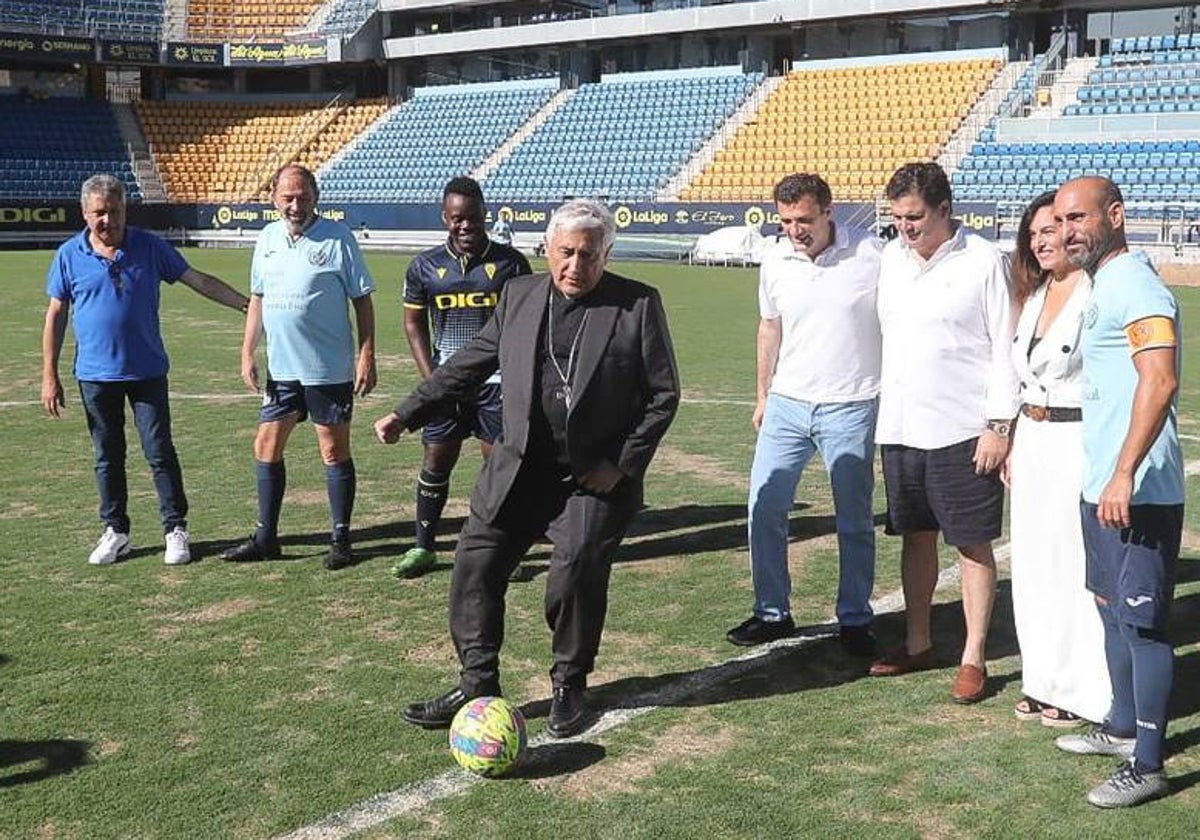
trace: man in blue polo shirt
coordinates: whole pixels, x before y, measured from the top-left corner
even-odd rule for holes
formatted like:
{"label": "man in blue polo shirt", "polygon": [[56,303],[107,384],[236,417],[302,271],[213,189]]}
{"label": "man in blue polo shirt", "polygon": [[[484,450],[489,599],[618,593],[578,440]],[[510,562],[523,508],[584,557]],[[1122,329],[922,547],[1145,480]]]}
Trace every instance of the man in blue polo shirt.
{"label": "man in blue polo shirt", "polygon": [[74,369],[96,457],[95,472],[105,530],[87,560],[93,565],[110,565],[130,551],[124,405],[130,403],[144,453],[152,471],[165,538],[164,562],[171,566],[187,563],[191,558],[186,520],[188,509],[180,464],[172,441],[167,376],[169,365],[159,323],[160,283],[181,281],[209,299],[244,312],[248,299],[217,278],[191,268],[176,248],[151,233],[126,225],[126,196],[122,181],[110,175],[94,175],[81,185],[81,206],[87,228],[60,246],[49,269],[47,291],[50,299],[44,323],[41,401],[48,414],[58,418],[65,403],[58,365],[70,313],[76,338]]}
{"label": "man in blue polo shirt", "polygon": [[[331,546],[323,564],[329,569],[339,569],[352,563],[349,529],[356,487],[356,475],[350,449],[350,426],[354,395],[366,396],[376,385],[374,312],[370,294],[376,289],[353,235],[345,225],[317,215],[318,188],[314,175],[301,165],[284,166],[273,179],[272,198],[281,218],[260,231],[251,266],[251,294],[242,347],[242,378],[250,390],[261,391],[255,353],[261,333],[266,332],[268,373],[254,446],[260,519],[251,538],[223,553],[226,560],[240,562],[279,557],[278,523],[286,484],[284,449],[294,427],[309,416],[313,421],[324,466],[332,521]],[[357,325],[357,359],[347,303],[354,307]]]}
{"label": "man in blue polo shirt", "polygon": [[1143,253],[1130,253],[1125,240],[1123,199],[1118,187],[1105,177],[1085,177],[1066,182],[1056,194],[1055,211],[1070,261],[1093,276],[1093,292],[1085,313],[1083,329],[1083,433],[1086,464],[1081,510],[1086,556],[1086,586],[1095,596],[1104,626],[1105,649],[1113,696],[1108,721],[1088,733],[1060,737],[1055,744],[1069,753],[1118,756],[1123,760],[1111,777],[1088,794],[1089,801],[1100,808],[1129,807],[1167,793],[1163,758],[1174,657],[1165,632],[1182,532],[1184,478],[1176,415],[1180,350],[1178,305]]}
{"label": "man in blue polo shirt", "polygon": [[[471,340],[491,317],[505,282],[512,277],[532,274],[527,259],[512,247],[489,240],[486,232],[484,198],[479,184],[468,176],[451,179],[443,189],[442,218],[448,234],[447,242],[418,255],[409,266],[404,285],[405,334],[422,380]],[[393,573],[400,577],[417,577],[434,565],[437,528],[448,497],[450,475],[460,455],[463,440],[472,434],[478,439],[485,458],[501,430],[501,386],[498,372],[479,388],[472,402],[460,405],[427,424],[423,430],[424,458],[416,489],[415,545],[393,566]]]}

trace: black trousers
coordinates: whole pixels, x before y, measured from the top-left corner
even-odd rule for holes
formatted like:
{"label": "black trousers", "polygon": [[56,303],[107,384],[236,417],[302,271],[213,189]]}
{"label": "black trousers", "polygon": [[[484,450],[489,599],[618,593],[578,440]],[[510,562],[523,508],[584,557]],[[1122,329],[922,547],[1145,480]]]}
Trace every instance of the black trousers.
{"label": "black trousers", "polygon": [[594,665],[604,625],[612,557],[642,501],[641,483],[625,479],[612,494],[602,497],[582,492],[570,479],[563,481],[552,470],[523,467],[495,522],[488,523],[472,511],[459,537],[450,587],[450,629],[462,667],[459,687],[469,695],[499,693],[499,653],[504,636],[505,600],[509,576],[534,542],[544,534],[553,542],[545,594],[545,617],[551,631],[554,660],[550,673],[554,686],[583,686]]}

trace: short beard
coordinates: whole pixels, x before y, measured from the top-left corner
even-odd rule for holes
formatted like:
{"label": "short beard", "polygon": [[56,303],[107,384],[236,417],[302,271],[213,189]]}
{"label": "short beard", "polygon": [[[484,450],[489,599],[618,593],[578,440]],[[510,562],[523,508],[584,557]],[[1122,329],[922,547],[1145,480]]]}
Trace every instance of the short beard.
{"label": "short beard", "polygon": [[1074,266],[1082,269],[1090,276],[1094,276],[1099,266],[1109,254],[1116,250],[1119,238],[1114,227],[1106,223],[1100,236],[1091,247],[1086,248],[1078,257],[1068,256],[1068,261]]}

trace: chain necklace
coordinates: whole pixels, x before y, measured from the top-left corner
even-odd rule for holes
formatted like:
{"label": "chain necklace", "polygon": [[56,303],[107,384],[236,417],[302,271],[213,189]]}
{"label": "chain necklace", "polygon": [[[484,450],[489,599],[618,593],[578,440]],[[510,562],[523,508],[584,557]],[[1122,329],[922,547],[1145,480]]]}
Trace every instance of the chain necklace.
{"label": "chain necklace", "polygon": [[571,343],[565,373],[558,363],[553,344],[553,305],[554,290],[552,285],[549,295],[547,314],[547,352],[555,372],[562,383],[560,388],[554,390],[554,397],[563,401],[569,410],[572,404],[572,396],[571,379],[574,372],[576,351],[591,309],[586,309]]}

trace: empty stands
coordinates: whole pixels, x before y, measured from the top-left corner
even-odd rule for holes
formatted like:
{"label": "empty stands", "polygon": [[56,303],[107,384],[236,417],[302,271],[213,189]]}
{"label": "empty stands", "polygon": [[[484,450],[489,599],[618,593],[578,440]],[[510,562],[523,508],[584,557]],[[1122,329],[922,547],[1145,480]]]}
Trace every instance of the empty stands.
{"label": "empty stands", "polygon": [[1063,113],[1067,116],[1108,116],[1122,114],[1148,114],[1200,112],[1200,34],[1175,36],[1143,36],[1139,38],[1114,39],[1111,54],[1102,57],[1100,63],[1077,93],[1079,102],[1068,106]]}
{"label": "empty stands", "polygon": [[[1120,186],[1127,201],[1155,203],[1200,202],[1200,139],[1145,140],[1045,143],[999,143],[977,144],[953,178],[956,197],[966,200],[991,200],[1023,204],[1044,190],[1054,189],[1066,180],[1088,174],[1100,174],[1110,177]],[[1140,209],[1132,215],[1144,215]]]}
{"label": "empty stands", "polygon": [[131,38],[158,38],[162,31],[164,0],[3,0],[0,4],[0,28],[14,27],[48,32],[98,34]]}
{"label": "empty stands", "polygon": [[449,178],[471,172],[551,99],[557,88],[557,82],[541,81],[452,86],[420,89],[409,101],[392,110],[340,159],[336,159],[319,173],[323,195],[331,200],[428,202],[440,199],[442,187]]}
{"label": "empty stands", "polygon": [[1200,36],[1180,35],[1113,39],[1111,53],[1103,56],[1076,93],[1079,103],[1066,105],[1062,117],[1053,118],[1053,134],[1045,118],[1011,119],[983,133],[951,177],[959,199],[996,201],[1015,211],[1043,190],[1053,189],[1066,180],[1090,173],[1109,176],[1121,187],[1132,217],[1156,217],[1168,205],[1186,206],[1184,212],[1194,218],[1200,198],[1200,140],[1195,139],[1196,112],[1200,112]]}
{"label": "empty stands", "polygon": [[132,201],[139,201],[141,197],[124,144],[117,129],[111,108],[106,103],[71,99],[53,99],[42,101],[25,101],[15,96],[0,97],[0,199],[26,198],[39,199],[78,199],[81,182],[93,174],[108,173],[121,177]]}
{"label": "empty stands", "polygon": [[171,201],[232,201],[265,200],[267,179],[280,166],[300,159],[315,164],[337,151],[352,135],[387,109],[384,100],[373,100],[344,106],[309,103],[199,102],[141,102],[136,106],[143,128]]}
{"label": "empty stands", "polygon": [[823,173],[838,200],[872,200],[880,195],[890,174],[903,162],[933,159],[1001,67],[999,60],[974,58],[960,61],[885,64],[793,71],[750,120],[716,156],[713,162],[682,191],[682,199],[708,201],[769,200],[773,186],[782,175],[799,170]]}
{"label": "empty stands", "polygon": [[379,0],[338,0],[332,6],[321,28],[324,32],[339,33],[352,33],[362,26],[378,6]]}
{"label": "empty stands", "polygon": [[727,72],[718,75],[689,72],[607,77],[597,84],[586,84],[508,157],[484,183],[488,196],[500,200],[557,200],[564,196],[605,196],[614,200],[650,200],[761,82],[761,76]]}
{"label": "empty stands", "polygon": [[322,5],[321,0],[189,0],[187,11],[187,29],[190,38],[201,40],[267,40],[279,38],[286,34],[303,28],[314,11]]}

